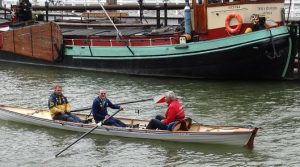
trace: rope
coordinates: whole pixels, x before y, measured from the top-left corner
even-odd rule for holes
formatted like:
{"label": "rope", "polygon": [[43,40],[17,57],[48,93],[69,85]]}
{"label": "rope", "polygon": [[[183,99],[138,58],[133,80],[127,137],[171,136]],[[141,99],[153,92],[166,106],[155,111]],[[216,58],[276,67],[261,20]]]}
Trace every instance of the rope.
{"label": "rope", "polygon": [[290,22],[289,21],[290,13],[291,8],[292,0],[290,0],[288,14],[288,18],[287,16],[286,23]]}
{"label": "rope", "polygon": [[277,54],[274,42],[271,29],[268,29],[270,33],[270,39],[272,46],[274,56],[269,56],[267,55],[268,58],[271,59],[271,60],[277,58],[275,57],[279,57],[281,56]]}
{"label": "rope", "polygon": [[98,0],[98,2],[102,9],[105,13],[108,18],[116,30],[117,32],[117,37],[121,37],[122,39],[122,35],[121,32],[117,29],[116,25],[115,25],[110,17],[104,7],[100,1],[101,0]]}

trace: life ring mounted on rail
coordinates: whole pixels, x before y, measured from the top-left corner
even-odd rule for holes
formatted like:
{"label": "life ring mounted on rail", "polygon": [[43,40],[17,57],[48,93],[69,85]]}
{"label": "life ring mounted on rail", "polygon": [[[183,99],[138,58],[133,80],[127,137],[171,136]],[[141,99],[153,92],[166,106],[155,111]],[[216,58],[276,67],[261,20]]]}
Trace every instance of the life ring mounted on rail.
{"label": "life ring mounted on rail", "polygon": [[[242,25],[243,24],[241,15],[240,15],[237,13],[232,13],[228,15],[225,20],[225,27],[228,32],[232,34],[238,33],[241,29]],[[235,19],[236,17],[238,24],[235,28],[231,28],[230,25],[231,18],[232,20],[234,17]]]}

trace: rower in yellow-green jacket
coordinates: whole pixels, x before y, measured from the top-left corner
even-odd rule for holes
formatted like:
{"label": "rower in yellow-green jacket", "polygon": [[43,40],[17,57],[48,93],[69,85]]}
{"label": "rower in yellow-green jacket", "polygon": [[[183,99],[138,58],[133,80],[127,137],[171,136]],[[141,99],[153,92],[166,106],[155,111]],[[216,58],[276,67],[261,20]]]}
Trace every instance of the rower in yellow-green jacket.
{"label": "rower in yellow-green jacket", "polygon": [[80,118],[74,115],[69,112],[71,107],[67,99],[62,93],[62,86],[58,85],[57,84],[54,88],[54,92],[50,95],[48,102],[49,111],[51,115],[52,119],[57,120],[69,121],[74,122],[82,122]]}

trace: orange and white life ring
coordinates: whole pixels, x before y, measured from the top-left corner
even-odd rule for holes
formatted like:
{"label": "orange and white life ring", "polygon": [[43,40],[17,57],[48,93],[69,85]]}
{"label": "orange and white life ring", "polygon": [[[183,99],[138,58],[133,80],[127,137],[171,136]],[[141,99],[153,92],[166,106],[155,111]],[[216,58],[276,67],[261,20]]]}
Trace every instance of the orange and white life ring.
{"label": "orange and white life ring", "polygon": [[[228,32],[232,34],[238,33],[241,29],[242,25],[242,19],[241,15],[240,15],[236,13],[232,13],[228,15],[225,20],[225,27]],[[231,28],[230,26],[230,22],[232,18],[236,18],[238,23],[238,24],[235,28]]]}

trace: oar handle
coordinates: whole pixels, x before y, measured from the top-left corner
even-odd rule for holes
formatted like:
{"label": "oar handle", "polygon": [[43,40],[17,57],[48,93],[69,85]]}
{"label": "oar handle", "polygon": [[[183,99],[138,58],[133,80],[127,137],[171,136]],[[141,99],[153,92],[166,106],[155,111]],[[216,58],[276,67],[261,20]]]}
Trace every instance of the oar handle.
{"label": "oar handle", "polygon": [[102,121],[102,124],[107,120],[114,116],[115,115],[122,110],[124,109],[120,109],[118,110],[113,114],[111,115],[107,118]]}
{"label": "oar handle", "polygon": [[87,107],[85,108],[73,110],[69,111],[72,112],[78,112],[86,110],[88,110],[93,109],[91,107]]}

